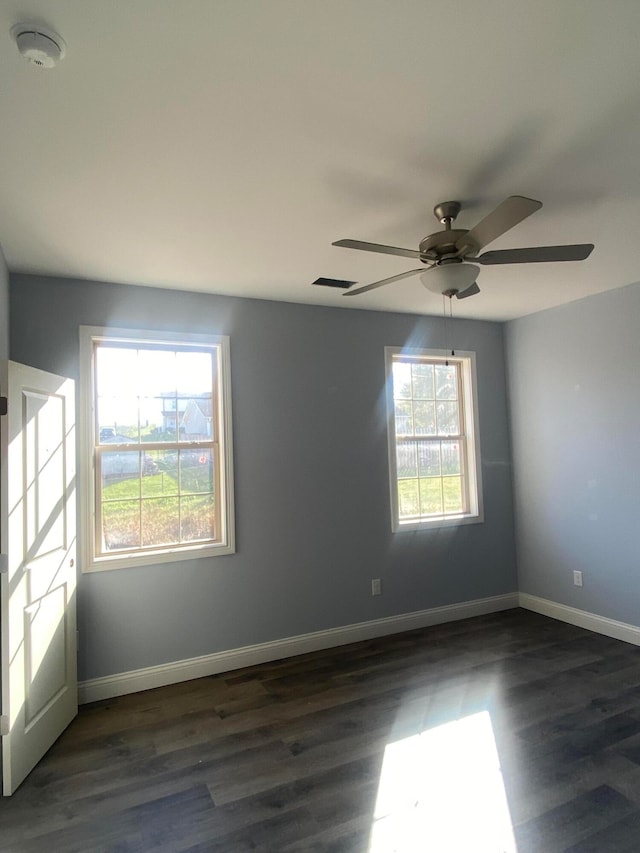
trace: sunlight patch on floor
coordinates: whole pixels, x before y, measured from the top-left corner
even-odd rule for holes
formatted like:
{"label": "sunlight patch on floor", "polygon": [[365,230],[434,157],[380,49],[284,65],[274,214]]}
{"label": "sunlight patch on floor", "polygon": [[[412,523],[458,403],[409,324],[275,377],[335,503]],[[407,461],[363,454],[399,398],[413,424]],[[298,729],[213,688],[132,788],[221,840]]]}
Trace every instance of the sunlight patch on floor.
{"label": "sunlight patch on floor", "polygon": [[485,711],[438,726],[386,746],[375,809],[369,853],[484,853],[517,853],[497,749],[489,712]]}

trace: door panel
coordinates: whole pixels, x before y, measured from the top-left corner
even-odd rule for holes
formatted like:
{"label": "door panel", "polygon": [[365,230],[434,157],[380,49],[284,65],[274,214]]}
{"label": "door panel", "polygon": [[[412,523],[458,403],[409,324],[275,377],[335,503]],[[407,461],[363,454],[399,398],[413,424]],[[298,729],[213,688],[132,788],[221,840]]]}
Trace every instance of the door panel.
{"label": "door panel", "polygon": [[65,586],[59,586],[25,609],[25,644],[27,668],[27,679],[31,687],[26,698],[25,724],[28,729],[39,715],[53,702],[57,699],[66,687],[66,667],[65,640],[67,631],[66,604],[66,593]]}
{"label": "door panel", "polygon": [[2,388],[8,399],[8,414],[1,418],[2,475],[1,480],[0,544],[8,570],[2,574],[1,593],[2,637],[2,711],[6,733],[3,739],[3,794],[11,794],[77,713],[76,631],[75,436],[74,388],[73,381],[11,362],[3,363]]}
{"label": "door panel", "polygon": [[65,547],[66,506],[56,509],[56,502],[60,499],[59,484],[64,481],[64,400],[56,395],[47,396],[23,389],[23,403],[25,410],[25,432],[23,438],[25,457],[26,495],[25,520],[27,528],[27,555],[29,560],[40,559]]}

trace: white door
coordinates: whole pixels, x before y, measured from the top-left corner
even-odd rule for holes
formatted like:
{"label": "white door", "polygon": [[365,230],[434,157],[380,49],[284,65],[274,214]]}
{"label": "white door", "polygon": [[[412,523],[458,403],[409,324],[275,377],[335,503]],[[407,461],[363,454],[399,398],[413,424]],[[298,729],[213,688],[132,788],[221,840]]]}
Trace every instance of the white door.
{"label": "white door", "polygon": [[11,795],[77,713],[76,610],[75,417],[73,381],[12,362],[2,362],[1,392],[7,399],[7,414],[0,416],[1,445],[0,548],[2,553],[0,594],[2,697],[2,733],[3,795]]}

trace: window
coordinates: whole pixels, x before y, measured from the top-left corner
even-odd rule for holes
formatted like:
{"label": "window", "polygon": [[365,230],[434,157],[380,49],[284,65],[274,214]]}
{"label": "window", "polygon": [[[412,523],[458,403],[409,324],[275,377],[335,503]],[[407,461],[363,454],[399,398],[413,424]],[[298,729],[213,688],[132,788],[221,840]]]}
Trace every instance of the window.
{"label": "window", "polygon": [[84,501],[84,570],[95,570],[230,553],[234,550],[230,387],[228,338],[81,327],[82,475],[85,492],[89,499]]}
{"label": "window", "polygon": [[474,353],[460,353],[447,358],[435,351],[387,347],[386,351],[389,451],[392,518],[393,531],[421,527],[432,527],[482,521],[479,449],[475,400],[475,368]]}

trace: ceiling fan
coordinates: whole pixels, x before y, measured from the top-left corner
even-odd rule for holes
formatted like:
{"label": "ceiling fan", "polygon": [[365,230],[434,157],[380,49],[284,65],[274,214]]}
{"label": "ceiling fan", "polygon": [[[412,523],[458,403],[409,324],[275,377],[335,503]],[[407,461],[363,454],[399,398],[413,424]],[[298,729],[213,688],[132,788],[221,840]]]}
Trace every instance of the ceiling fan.
{"label": "ceiling fan", "polygon": [[470,230],[451,228],[462,207],[458,201],[443,202],[434,207],[434,215],[444,225],[444,229],[424,237],[417,250],[400,248],[350,239],[343,239],[333,242],[334,246],[395,255],[418,259],[427,269],[415,269],[363,286],[346,291],[343,296],[353,296],[420,273],[422,284],[432,292],[450,297],[465,298],[481,292],[476,281],[482,265],[531,263],[585,260],[594,248],[594,244],[581,244],[494,250],[477,255],[483,248],[542,207],[542,202],[521,196],[510,196]]}

